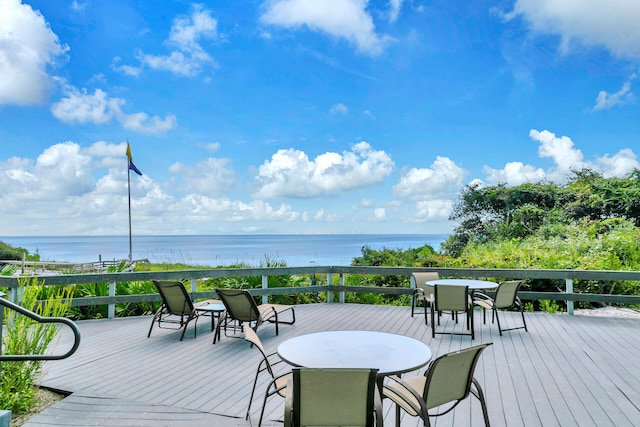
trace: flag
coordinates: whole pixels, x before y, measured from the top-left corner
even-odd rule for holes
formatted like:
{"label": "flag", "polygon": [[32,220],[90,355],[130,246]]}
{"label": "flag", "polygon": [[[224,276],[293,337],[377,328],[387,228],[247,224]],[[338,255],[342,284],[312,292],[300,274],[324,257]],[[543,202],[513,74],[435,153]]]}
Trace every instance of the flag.
{"label": "flag", "polygon": [[127,143],[126,155],[128,158],[128,169],[133,171],[139,175],[142,176],[142,174],[139,170],[134,164],[132,160],[132,156],[129,143]]}

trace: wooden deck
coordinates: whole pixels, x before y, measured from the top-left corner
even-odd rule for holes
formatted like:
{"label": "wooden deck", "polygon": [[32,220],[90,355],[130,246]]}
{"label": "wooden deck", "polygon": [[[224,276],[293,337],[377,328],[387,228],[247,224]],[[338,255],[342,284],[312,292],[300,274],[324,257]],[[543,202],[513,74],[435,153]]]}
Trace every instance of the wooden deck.
{"label": "wooden deck", "polygon": [[[526,313],[529,333],[522,330],[507,332],[500,338],[496,325],[483,325],[481,312],[476,312],[476,339],[472,342],[469,336],[437,335],[434,340],[421,315],[411,318],[408,307],[337,304],[296,306],[296,325],[281,325],[279,337],[271,324],[261,326],[258,332],[267,351],[274,351],[279,343],[293,336],[324,330],[374,330],[408,335],[427,343],[435,355],[485,342],[494,342],[481,356],[476,375],[485,390],[491,425],[498,426],[640,426],[640,319]],[[67,360],[51,362],[41,382],[43,386],[72,393],[69,397],[31,419],[26,426],[242,426],[252,425],[244,417],[255,370],[260,359],[259,352],[243,340],[224,337],[213,346],[208,320],[199,320],[197,339],[191,326],[182,343],[176,331],[155,328],[150,338],[146,337],[151,317],[79,321],[82,339],[79,351]],[[480,405],[471,397],[449,415],[432,420],[436,426],[483,426]],[[265,426],[282,426],[283,399],[273,395],[267,405]],[[253,405],[251,419],[257,424],[266,378],[262,380]],[[384,401],[385,425],[394,425],[394,412],[390,402]],[[421,425],[417,419],[403,416],[402,427]],[[56,351],[64,351],[69,346],[68,337],[63,336]],[[507,327],[518,320],[517,314],[505,313]],[[405,375],[422,374],[423,370]]]}

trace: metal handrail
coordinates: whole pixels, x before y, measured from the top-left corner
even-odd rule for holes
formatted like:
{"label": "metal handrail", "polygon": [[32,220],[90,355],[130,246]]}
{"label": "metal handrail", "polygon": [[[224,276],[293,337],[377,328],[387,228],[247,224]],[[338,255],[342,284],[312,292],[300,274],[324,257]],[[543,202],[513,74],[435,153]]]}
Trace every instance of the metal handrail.
{"label": "metal handrail", "polygon": [[[64,359],[72,355],[78,349],[80,342],[80,333],[78,327],[72,320],[61,317],[44,317],[39,315],[20,306],[5,299],[3,293],[0,293],[0,306],[6,307],[24,315],[40,323],[60,323],[69,326],[73,332],[74,336],[74,343],[71,349],[62,355],[39,355],[35,354],[27,355],[1,355],[1,341],[0,344],[0,362],[5,361],[15,361],[58,360]],[[0,311],[0,337],[2,329],[2,321],[3,313]]]}

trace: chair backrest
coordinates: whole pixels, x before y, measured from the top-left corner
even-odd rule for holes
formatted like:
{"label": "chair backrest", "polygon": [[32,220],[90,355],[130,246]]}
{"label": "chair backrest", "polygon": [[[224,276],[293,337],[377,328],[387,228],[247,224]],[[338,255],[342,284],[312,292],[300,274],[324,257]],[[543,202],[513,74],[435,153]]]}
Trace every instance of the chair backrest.
{"label": "chair backrest", "polygon": [[469,394],[476,365],[482,351],[493,343],[486,343],[480,345],[442,355],[433,361],[425,373],[426,379],[423,394],[423,398],[426,403],[427,409],[433,408],[446,403],[458,401],[465,399]]}
{"label": "chair backrest", "polygon": [[158,281],[154,280],[153,282],[159,293],[168,312],[174,315],[188,315],[194,311],[194,307],[189,295],[186,290],[183,283],[174,281]]}
{"label": "chair backrest", "polygon": [[374,423],[374,417],[376,386],[377,369],[351,369],[293,368],[293,375],[293,407],[292,421],[293,426],[361,426],[372,427]]}
{"label": "chair backrest", "polygon": [[426,282],[439,279],[439,272],[413,272],[412,275],[416,288],[417,289],[422,289],[425,295],[433,294],[433,286],[427,285]]}
{"label": "chair backrest", "polygon": [[517,295],[518,290],[524,281],[522,280],[518,280],[514,281],[505,281],[501,283],[496,291],[494,302],[495,307],[499,309],[506,309],[511,307],[514,305]]}
{"label": "chair backrest", "polygon": [[230,289],[216,289],[216,292],[226,309],[227,315],[236,320],[243,322],[250,322],[257,321],[260,316],[259,310],[252,296],[246,290]]}
{"label": "chair backrest", "polygon": [[267,354],[258,336],[255,332],[250,326],[245,324],[243,327],[244,335],[244,339],[248,341],[256,347],[261,353],[265,362],[266,368],[271,376],[274,377],[274,374]]}
{"label": "chair backrest", "polygon": [[469,303],[468,296],[468,286],[448,285],[438,285],[434,286],[435,306],[436,311],[466,311]]}

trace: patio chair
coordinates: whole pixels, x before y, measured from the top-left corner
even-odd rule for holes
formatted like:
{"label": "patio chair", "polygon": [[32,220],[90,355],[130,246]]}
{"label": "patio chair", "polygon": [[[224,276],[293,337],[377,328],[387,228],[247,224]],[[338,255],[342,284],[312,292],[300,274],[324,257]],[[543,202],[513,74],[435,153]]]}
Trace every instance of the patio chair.
{"label": "patio chair", "polygon": [[285,362],[274,353],[267,354],[259,338],[253,329],[249,325],[244,325],[243,329],[245,336],[244,338],[259,350],[263,358],[258,365],[254,380],[253,386],[245,419],[249,419],[251,406],[260,374],[265,371],[271,376],[271,380],[268,385],[264,397],[258,425],[260,427],[261,425],[267,400],[271,396],[277,394],[284,398],[286,394],[287,381],[293,376],[290,371],[276,376],[272,366]]}
{"label": "patio chair", "polygon": [[[474,327],[473,304],[468,292],[469,286],[451,285],[441,285],[437,284],[434,288],[434,293],[431,298],[431,309],[432,337],[435,338],[436,333],[442,334],[459,335],[471,335],[472,341],[475,337]],[[440,325],[440,318],[439,314],[443,311],[451,311],[457,323],[457,317],[458,313],[466,313],[466,326],[470,333],[468,334],[461,332],[450,332],[436,331],[436,324],[435,317],[438,312],[437,325]]]}
{"label": "patio chair", "polygon": [[[483,308],[483,320],[486,325],[486,309],[492,310],[492,324],[497,319],[500,337],[503,331],[519,329],[525,329],[526,333],[528,331],[524,314],[524,307],[517,294],[524,281],[522,280],[504,281],[499,285],[493,298],[483,293],[475,292],[473,304]],[[524,326],[521,326],[505,329],[501,327],[500,320],[498,314],[498,310],[516,310],[520,312]]]}
{"label": "patio chair", "polygon": [[[183,330],[179,341],[183,340],[188,325],[192,320],[197,327],[197,319],[199,315],[197,308],[192,301],[182,282],[176,281],[160,281],[152,280],[153,283],[157,289],[162,299],[162,304],[155,313],[147,336],[150,337],[154,325],[157,321],[159,329],[164,324],[176,325],[178,327],[166,327],[170,329]],[[195,326],[194,328],[194,338],[197,333]]]}
{"label": "patio chair", "polygon": [[[255,301],[248,291],[235,289],[216,289],[216,292],[226,309],[226,312],[221,322],[218,322],[214,343],[216,342],[216,337],[220,335],[220,330],[223,326],[226,334],[229,321],[238,322],[238,329],[245,323],[253,324],[252,329],[257,332],[258,327],[266,321],[275,323],[276,336],[279,334],[279,324],[295,324],[295,313],[294,306],[277,304],[263,304],[257,305]],[[292,319],[289,321],[283,321],[280,317],[281,313],[291,310]]]}
{"label": "patio chair", "polygon": [[428,324],[427,307],[430,303],[433,292],[433,286],[427,285],[426,282],[439,279],[439,274],[436,272],[412,272],[412,278],[415,284],[415,287],[411,302],[411,317],[414,317],[415,308],[419,303],[423,303],[424,311],[425,324]]}
{"label": "patio chair", "polygon": [[[396,406],[396,427],[400,427],[400,408],[411,416],[417,416],[422,418],[424,427],[430,426],[429,418],[444,415],[452,411],[457,405],[471,394],[477,398],[480,402],[482,409],[485,426],[490,426],[488,413],[483,391],[479,383],[473,376],[481,352],[492,343],[487,343],[445,354],[432,361],[424,374],[404,380],[394,376],[389,376],[389,382],[383,387],[383,396],[394,402]],[[435,408],[440,409],[435,413],[429,411]]]}
{"label": "patio chair", "polygon": [[375,426],[382,427],[383,423],[381,398],[376,386],[377,369],[321,368],[293,368],[292,377],[288,382],[285,404],[284,427],[321,426],[354,426],[371,427]]}

